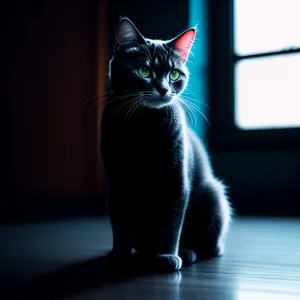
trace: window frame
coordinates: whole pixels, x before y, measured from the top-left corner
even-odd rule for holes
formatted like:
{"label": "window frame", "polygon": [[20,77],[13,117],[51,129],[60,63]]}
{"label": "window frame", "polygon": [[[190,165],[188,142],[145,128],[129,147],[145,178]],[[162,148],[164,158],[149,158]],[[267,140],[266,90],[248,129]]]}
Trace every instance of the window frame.
{"label": "window frame", "polygon": [[286,55],[300,52],[300,48],[263,53],[239,56],[235,54],[234,47],[234,0],[212,0],[208,2],[209,28],[209,43],[208,47],[209,59],[209,106],[211,107],[209,118],[211,124],[208,128],[208,142],[212,150],[243,150],[284,149],[300,149],[300,128],[260,129],[256,129],[244,130],[237,127],[234,120],[235,106],[235,64],[242,59],[252,59],[256,57],[260,57],[274,55]]}

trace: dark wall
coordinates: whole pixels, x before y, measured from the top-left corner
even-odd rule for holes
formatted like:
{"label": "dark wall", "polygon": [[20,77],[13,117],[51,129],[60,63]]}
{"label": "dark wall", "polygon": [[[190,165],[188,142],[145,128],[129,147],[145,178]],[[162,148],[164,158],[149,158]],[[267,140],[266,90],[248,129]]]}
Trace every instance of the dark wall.
{"label": "dark wall", "polygon": [[1,141],[7,155],[1,157],[5,164],[3,193],[1,199],[1,219],[25,219],[33,217],[44,217],[74,212],[83,208],[78,197],[85,193],[88,179],[95,177],[96,139],[96,125],[95,112],[82,107],[83,103],[96,93],[98,5],[97,1],[50,1],[14,1],[3,8],[5,33],[3,42],[5,54],[5,108],[6,138]]}
{"label": "dark wall", "polygon": [[188,28],[189,22],[189,0],[167,0],[163,1],[159,0],[148,1],[130,0],[125,1],[119,0],[109,1],[109,9],[108,11],[110,28],[109,35],[111,39],[110,42],[112,46],[113,42],[113,38],[117,24],[121,17],[127,17],[132,20],[143,35],[149,38],[165,39],[169,39],[180,33],[184,30]]}

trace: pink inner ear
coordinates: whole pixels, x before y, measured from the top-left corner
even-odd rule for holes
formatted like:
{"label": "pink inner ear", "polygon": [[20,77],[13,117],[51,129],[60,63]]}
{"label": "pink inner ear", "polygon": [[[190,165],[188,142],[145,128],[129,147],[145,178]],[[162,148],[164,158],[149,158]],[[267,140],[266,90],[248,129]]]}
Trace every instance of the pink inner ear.
{"label": "pink inner ear", "polygon": [[194,40],[195,34],[195,30],[191,29],[179,37],[176,41],[174,45],[174,48],[178,51],[180,52],[181,59],[185,62],[188,56],[189,52]]}

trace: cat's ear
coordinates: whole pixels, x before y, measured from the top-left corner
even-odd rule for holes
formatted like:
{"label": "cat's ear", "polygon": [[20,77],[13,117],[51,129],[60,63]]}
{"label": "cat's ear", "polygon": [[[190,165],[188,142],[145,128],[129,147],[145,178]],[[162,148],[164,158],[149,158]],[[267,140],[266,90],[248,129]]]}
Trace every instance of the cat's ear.
{"label": "cat's ear", "polygon": [[184,32],[175,38],[171,40],[167,43],[169,47],[175,50],[175,51],[179,53],[180,57],[184,64],[186,62],[188,57],[195,38],[196,32],[197,31],[193,28]]}
{"label": "cat's ear", "polygon": [[125,46],[131,47],[133,46],[137,46],[142,44],[146,44],[146,42],[143,36],[142,35],[131,21],[127,18],[122,18],[119,23],[116,33],[115,42],[115,48],[117,51],[120,47]]}

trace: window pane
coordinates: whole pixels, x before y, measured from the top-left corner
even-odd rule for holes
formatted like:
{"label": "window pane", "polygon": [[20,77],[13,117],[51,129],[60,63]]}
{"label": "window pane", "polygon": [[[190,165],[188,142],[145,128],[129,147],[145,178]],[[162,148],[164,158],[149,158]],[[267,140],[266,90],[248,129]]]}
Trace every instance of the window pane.
{"label": "window pane", "polygon": [[291,54],[287,55],[273,56],[242,60],[236,64],[235,105],[235,124],[242,129],[253,129],[295,127],[300,127],[300,54]]}
{"label": "window pane", "polygon": [[235,52],[239,55],[244,55],[248,54],[282,50],[283,48],[300,47],[300,0],[235,0]]}

